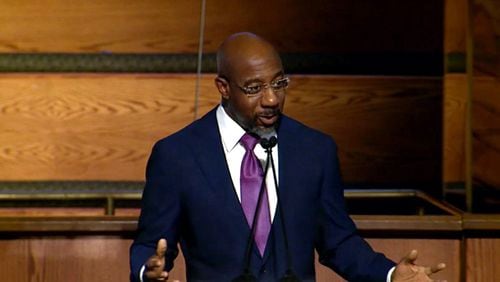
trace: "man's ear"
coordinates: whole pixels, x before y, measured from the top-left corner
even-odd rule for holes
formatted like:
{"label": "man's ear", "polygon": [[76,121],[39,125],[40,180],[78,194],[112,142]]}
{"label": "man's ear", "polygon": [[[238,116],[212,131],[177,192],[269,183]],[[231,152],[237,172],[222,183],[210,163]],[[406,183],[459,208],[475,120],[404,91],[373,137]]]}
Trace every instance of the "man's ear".
{"label": "man's ear", "polygon": [[229,99],[229,85],[228,81],[225,78],[218,76],[215,79],[215,84],[217,88],[221,95],[221,98],[226,100]]}

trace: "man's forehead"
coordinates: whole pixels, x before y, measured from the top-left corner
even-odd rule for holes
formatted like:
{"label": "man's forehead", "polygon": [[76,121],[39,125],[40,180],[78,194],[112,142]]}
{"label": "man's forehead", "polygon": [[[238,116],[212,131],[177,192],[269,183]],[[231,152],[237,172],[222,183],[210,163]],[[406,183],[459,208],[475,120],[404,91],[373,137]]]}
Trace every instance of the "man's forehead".
{"label": "man's forehead", "polygon": [[266,81],[274,78],[282,74],[283,70],[281,64],[278,60],[270,58],[272,59],[258,60],[241,60],[236,63],[230,68],[231,74],[235,79],[247,81],[251,80],[255,80]]}
{"label": "man's forehead", "polygon": [[228,37],[220,47],[218,51],[218,66],[223,73],[233,72],[240,67],[245,68],[262,65],[276,63],[281,65],[281,60],[278,54],[274,48],[270,43],[254,34],[248,33],[239,33]]}

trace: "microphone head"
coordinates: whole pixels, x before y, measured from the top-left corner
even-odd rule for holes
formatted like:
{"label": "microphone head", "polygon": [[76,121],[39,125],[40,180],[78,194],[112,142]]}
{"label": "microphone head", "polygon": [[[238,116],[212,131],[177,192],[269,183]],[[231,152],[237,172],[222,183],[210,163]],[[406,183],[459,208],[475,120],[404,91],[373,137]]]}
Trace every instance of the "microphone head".
{"label": "microphone head", "polygon": [[269,140],[271,148],[275,146],[276,145],[278,141],[276,136],[272,136]]}
{"label": "microphone head", "polygon": [[275,136],[271,136],[268,140],[268,138],[261,138],[260,141],[261,146],[265,149],[269,149],[274,147],[277,143],[277,138]]}

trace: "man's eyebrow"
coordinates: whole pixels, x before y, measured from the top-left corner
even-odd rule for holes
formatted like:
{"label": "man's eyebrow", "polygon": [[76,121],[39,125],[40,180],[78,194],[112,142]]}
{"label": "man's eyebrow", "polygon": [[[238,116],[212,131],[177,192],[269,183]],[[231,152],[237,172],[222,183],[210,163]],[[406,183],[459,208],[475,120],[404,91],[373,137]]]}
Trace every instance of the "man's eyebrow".
{"label": "man's eyebrow", "polygon": [[[246,85],[253,83],[264,83],[261,79],[255,78],[249,80],[244,83]],[[274,75],[272,80],[276,79],[277,77],[282,76],[284,75],[284,71],[282,70],[279,71],[275,74]]]}
{"label": "man's eyebrow", "polygon": [[282,70],[278,71],[274,76],[273,79],[275,79],[280,76],[283,76],[284,75],[284,71]]}

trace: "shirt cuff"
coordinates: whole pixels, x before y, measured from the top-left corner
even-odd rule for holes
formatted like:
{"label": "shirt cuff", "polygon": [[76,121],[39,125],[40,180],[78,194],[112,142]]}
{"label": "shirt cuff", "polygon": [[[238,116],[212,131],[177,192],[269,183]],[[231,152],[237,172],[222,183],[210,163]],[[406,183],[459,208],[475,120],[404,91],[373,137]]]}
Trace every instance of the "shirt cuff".
{"label": "shirt cuff", "polygon": [[[145,269],[145,265],[143,265],[140,270],[139,277],[140,282],[144,282],[143,277],[143,276]],[[389,279],[388,281],[390,282]]]}
{"label": "shirt cuff", "polygon": [[[387,280],[385,281],[390,282],[392,281],[391,279],[393,271],[394,273],[395,267],[396,266],[392,267],[389,271],[387,275]],[[142,280],[140,281],[142,282]]]}

